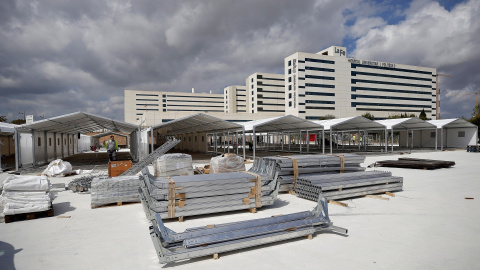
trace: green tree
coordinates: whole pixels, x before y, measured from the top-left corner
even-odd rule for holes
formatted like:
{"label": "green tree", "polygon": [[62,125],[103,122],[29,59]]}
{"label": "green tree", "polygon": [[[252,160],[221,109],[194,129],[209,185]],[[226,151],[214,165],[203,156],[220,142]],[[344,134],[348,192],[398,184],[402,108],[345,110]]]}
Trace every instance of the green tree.
{"label": "green tree", "polygon": [[374,115],[369,112],[364,113],[366,114],[360,115],[363,117],[369,119],[373,121],[375,119]]}
{"label": "green tree", "polygon": [[476,116],[480,115],[480,105],[477,105],[473,108],[472,117],[476,117]]}
{"label": "green tree", "polygon": [[322,117],[321,116],[321,120],[326,120],[333,119],[337,118],[333,115],[326,115]]}
{"label": "green tree", "polygon": [[25,124],[27,122],[23,119],[19,119],[11,121],[12,124],[21,125],[21,124]]}
{"label": "green tree", "polygon": [[0,122],[7,122],[7,120],[6,116],[4,116],[0,115]]}
{"label": "green tree", "polygon": [[428,118],[427,117],[424,109],[423,108],[420,114],[419,113],[419,118],[423,120],[428,120]]}

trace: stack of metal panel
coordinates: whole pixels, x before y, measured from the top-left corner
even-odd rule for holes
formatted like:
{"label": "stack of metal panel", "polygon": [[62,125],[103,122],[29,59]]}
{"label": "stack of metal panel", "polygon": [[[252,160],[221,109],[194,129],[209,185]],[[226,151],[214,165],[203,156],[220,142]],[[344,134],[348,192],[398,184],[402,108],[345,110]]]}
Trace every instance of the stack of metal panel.
{"label": "stack of metal panel", "polygon": [[299,197],[311,200],[315,200],[321,192],[328,200],[337,200],[350,198],[365,195],[394,191],[401,191],[403,188],[403,178],[401,177],[392,176],[391,172],[377,171],[367,171],[363,172],[355,172],[343,174],[315,175],[311,175],[307,177],[303,176],[297,179],[295,187],[295,194]]}
{"label": "stack of metal panel", "polygon": [[267,205],[273,204],[274,200],[277,196],[279,187],[274,174],[269,175],[265,174],[254,174],[246,172],[237,172],[195,175],[164,177],[153,177],[147,170],[143,170],[143,181],[141,181],[140,195],[146,214],[149,219],[153,219],[155,214],[159,214],[161,218],[172,218],[231,211],[243,209],[255,209]]}
{"label": "stack of metal panel", "polygon": [[159,259],[161,263],[167,263],[180,261],[210,255],[217,255],[221,253],[271,243],[304,236],[311,236],[317,232],[334,232],[342,234],[347,234],[347,230],[333,225],[328,216],[328,202],[319,195],[318,204],[313,211],[309,211],[258,219],[222,224],[209,225],[202,227],[191,228],[181,233],[177,233],[165,227],[160,214],[156,214],[153,220],[150,229],[151,237]]}
{"label": "stack of metal panel", "polygon": [[250,171],[255,173],[264,168],[266,164],[270,164],[274,163],[275,169],[278,173],[278,180],[280,184],[280,191],[288,191],[293,189],[296,178],[313,175],[334,174],[341,172],[350,172],[363,171],[366,169],[359,165],[364,162],[365,156],[350,154],[344,154],[342,155],[302,155],[280,156],[273,156],[265,157],[262,159],[256,159]]}
{"label": "stack of metal panel", "polygon": [[119,176],[117,177],[104,177],[94,178],[91,184],[91,203],[92,209],[103,205],[114,203],[124,202],[122,203],[131,202],[140,202],[138,191],[139,187],[139,176]]}

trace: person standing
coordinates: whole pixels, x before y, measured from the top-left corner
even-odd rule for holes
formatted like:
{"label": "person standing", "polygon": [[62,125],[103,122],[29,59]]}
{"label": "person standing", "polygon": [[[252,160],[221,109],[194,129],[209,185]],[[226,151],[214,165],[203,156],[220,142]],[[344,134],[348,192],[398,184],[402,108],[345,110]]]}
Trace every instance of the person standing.
{"label": "person standing", "polygon": [[114,138],[113,134],[111,137],[110,135],[110,140],[105,142],[105,147],[107,150],[110,162],[111,161],[116,161],[116,151],[118,151],[118,144]]}

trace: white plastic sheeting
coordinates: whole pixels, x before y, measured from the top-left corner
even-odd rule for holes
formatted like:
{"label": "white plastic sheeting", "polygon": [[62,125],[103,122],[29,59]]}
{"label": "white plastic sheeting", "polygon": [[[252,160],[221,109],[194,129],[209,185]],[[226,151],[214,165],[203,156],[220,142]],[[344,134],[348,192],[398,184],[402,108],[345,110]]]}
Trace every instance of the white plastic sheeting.
{"label": "white plastic sheeting", "polygon": [[174,154],[166,154],[158,158],[154,164],[154,176],[157,177],[173,176],[186,175],[194,175],[192,164],[192,159],[191,155],[180,153],[176,153]]}
{"label": "white plastic sheeting", "polygon": [[48,166],[43,172],[42,174],[44,174],[48,176],[54,176],[62,174],[66,174],[72,172],[72,166],[69,162],[61,160],[62,159],[58,159],[53,161],[48,165]]}
{"label": "white plastic sheeting", "polygon": [[3,215],[10,215],[33,212],[46,211],[51,207],[51,202],[53,198],[52,194],[50,192],[50,183],[47,177],[43,175],[41,176],[32,176],[10,175],[5,181],[1,198],[1,204],[4,206]]}
{"label": "white plastic sheeting", "polygon": [[215,173],[236,172],[245,171],[245,165],[243,157],[241,157],[231,153],[226,153],[228,154],[220,155],[222,156],[213,157],[210,162],[210,173]]}

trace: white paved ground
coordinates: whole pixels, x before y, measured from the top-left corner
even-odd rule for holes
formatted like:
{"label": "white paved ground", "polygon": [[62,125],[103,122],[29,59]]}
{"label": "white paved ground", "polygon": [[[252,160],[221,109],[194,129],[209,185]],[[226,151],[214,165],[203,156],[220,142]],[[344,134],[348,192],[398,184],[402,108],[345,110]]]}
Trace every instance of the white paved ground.
{"label": "white paved ground", "polygon": [[[404,190],[388,201],[365,198],[347,200],[348,208],[330,205],[330,217],[335,225],[349,229],[348,237],[331,234],[318,234],[311,241],[304,238],[265,246],[221,254],[219,261],[208,257],[175,264],[159,265],[148,231],[149,224],[140,204],[96,209],[90,209],[90,194],[76,194],[69,191],[60,191],[54,202],[55,214],[72,218],[48,218],[4,224],[0,222],[0,269],[92,269],[156,269],[172,267],[176,269],[393,269],[480,269],[478,257],[480,253],[480,153],[468,153],[464,151],[413,153],[407,157],[453,160],[457,163],[452,169],[424,170],[381,168],[404,178]],[[187,217],[183,223],[167,222],[167,226],[178,232],[191,227],[285,214],[312,209],[316,203],[283,193],[272,207],[265,208],[254,214],[244,211],[197,217]],[[364,166],[377,160],[394,159],[400,156],[368,156]],[[52,183],[72,180],[64,178],[52,178]],[[467,201],[465,197],[475,197]]]}

